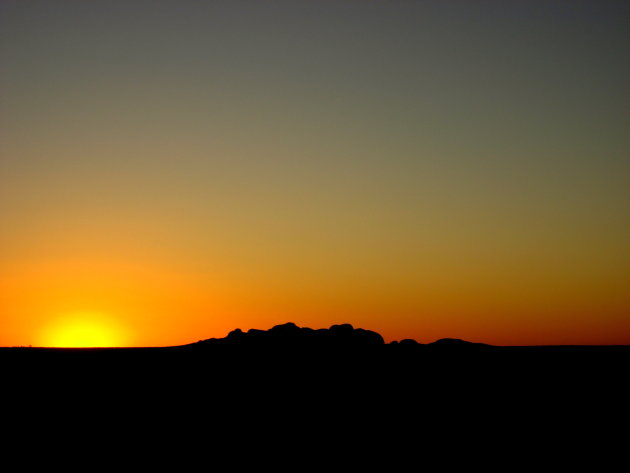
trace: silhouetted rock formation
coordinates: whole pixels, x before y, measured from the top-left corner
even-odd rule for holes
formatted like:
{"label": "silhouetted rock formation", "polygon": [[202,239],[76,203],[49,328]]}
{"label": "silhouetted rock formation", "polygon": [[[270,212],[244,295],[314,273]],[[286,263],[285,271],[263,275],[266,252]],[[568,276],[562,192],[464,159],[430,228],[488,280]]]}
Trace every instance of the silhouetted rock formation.
{"label": "silhouetted rock formation", "polygon": [[268,330],[249,329],[246,333],[239,329],[232,330],[225,338],[213,338],[197,342],[194,346],[233,346],[263,348],[330,348],[334,349],[347,348],[373,347],[385,344],[383,337],[376,332],[360,328],[355,328],[349,324],[334,325],[327,329],[315,329],[304,327],[298,327],[295,323],[290,322],[281,325],[277,325]]}
{"label": "silhouetted rock formation", "polygon": [[350,323],[336,324],[327,329],[314,329],[306,327],[299,327],[295,323],[289,322],[284,324],[274,326],[268,330],[250,329],[246,332],[239,328],[232,330],[225,338],[214,338],[203,340],[188,346],[198,347],[227,346],[246,348],[257,348],[269,350],[274,348],[285,349],[352,349],[371,348],[386,345],[402,349],[406,352],[420,352],[459,353],[463,351],[469,352],[484,349],[496,348],[491,345],[476,343],[454,338],[444,338],[430,343],[424,344],[412,339],[404,339],[386,344],[382,336],[376,332],[360,328],[354,328]]}
{"label": "silhouetted rock formation", "polygon": [[422,344],[419,343],[419,342],[413,339],[403,339],[399,341],[395,341],[391,342],[391,345],[398,345],[408,347],[416,347]]}
{"label": "silhouetted rock formation", "polygon": [[496,348],[491,345],[469,342],[461,339],[445,338],[424,345],[413,339],[404,339],[386,344],[382,336],[376,332],[360,328],[354,328],[350,323],[336,324],[327,329],[314,329],[306,327],[299,327],[295,323],[289,322],[284,324],[274,326],[268,330],[250,329],[246,332],[238,328],[231,331],[225,338],[214,338],[203,340],[188,346],[197,347],[226,346],[271,350],[275,348],[282,349],[290,348],[295,350],[316,349],[320,350],[366,349],[386,345],[402,349],[406,352],[424,352],[455,353],[477,351],[481,349]]}

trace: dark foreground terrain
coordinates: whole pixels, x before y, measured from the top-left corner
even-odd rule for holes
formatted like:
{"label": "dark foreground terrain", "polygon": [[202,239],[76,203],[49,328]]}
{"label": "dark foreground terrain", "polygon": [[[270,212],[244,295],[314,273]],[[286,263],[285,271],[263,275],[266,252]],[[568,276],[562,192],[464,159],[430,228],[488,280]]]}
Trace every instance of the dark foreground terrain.
{"label": "dark foreground terrain", "polygon": [[[223,339],[211,339],[177,347],[90,349],[0,348],[4,409],[20,421],[8,427],[18,438],[31,438],[35,432],[46,432],[47,440],[66,442],[68,449],[95,441],[98,448],[120,449],[120,444],[152,446],[152,460],[181,444],[205,452],[214,451],[225,442],[251,447],[309,449],[313,462],[325,457],[333,449],[360,449],[342,452],[364,466],[384,456],[390,471],[398,460],[421,462],[440,450],[442,461],[488,464],[509,457],[499,468],[504,471],[517,464],[540,468],[545,457],[547,467],[564,471],[568,460],[583,463],[593,459],[599,468],[625,450],[625,440],[616,427],[627,425],[629,392],[627,386],[630,346],[578,346],[500,347],[447,339],[424,345],[411,340],[385,344],[380,334],[343,324],[319,331],[284,323],[269,330],[233,331]],[[59,429],[66,426],[75,434],[68,440]]]}

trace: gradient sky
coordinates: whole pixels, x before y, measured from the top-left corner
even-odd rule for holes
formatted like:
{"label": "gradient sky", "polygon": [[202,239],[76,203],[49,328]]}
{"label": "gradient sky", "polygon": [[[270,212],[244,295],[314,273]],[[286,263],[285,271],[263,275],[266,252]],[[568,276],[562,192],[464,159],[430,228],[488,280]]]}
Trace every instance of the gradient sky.
{"label": "gradient sky", "polygon": [[55,345],[85,324],[111,334],[111,344],[134,346],[176,345],[224,335],[234,328],[266,328],[289,321],[316,328],[344,322],[380,332],[387,341],[411,337],[426,343],[445,336],[496,344],[630,344],[630,3],[625,1],[321,0],[262,1],[2,0],[0,4],[0,345]]}

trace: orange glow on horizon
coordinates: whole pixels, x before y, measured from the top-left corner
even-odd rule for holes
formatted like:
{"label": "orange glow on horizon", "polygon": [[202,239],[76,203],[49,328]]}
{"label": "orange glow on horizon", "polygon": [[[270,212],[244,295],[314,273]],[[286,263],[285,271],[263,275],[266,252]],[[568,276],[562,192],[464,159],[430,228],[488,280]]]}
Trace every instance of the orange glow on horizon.
{"label": "orange glow on horizon", "polygon": [[325,278],[325,274],[282,271],[247,274],[236,267],[216,262],[212,273],[168,264],[87,258],[74,260],[68,258],[18,264],[9,268],[11,276],[0,278],[0,317],[3,321],[0,346],[103,347],[174,346],[227,335],[233,329],[267,329],[286,322],[317,329],[343,323],[378,332],[388,342],[411,337],[424,344],[446,337],[499,345],[578,344],[628,344],[630,330],[627,314],[628,300],[613,287],[582,289],[579,294],[558,284],[546,293],[547,284],[531,285],[533,291],[520,293],[503,284],[501,291],[495,290],[499,282],[467,279],[468,283],[451,283],[435,270],[430,278],[416,278],[417,286],[398,278],[387,278],[383,270],[375,281]]}

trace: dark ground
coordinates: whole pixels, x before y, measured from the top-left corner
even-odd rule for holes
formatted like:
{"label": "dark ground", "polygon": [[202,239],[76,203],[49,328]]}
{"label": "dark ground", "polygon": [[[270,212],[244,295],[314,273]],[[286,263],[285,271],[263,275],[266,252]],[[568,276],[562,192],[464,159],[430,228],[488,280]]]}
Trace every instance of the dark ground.
{"label": "dark ground", "polygon": [[627,385],[630,346],[583,346],[499,347],[449,340],[423,345],[411,342],[384,344],[371,334],[345,328],[347,337],[332,338],[333,332],[307,333],[298,328],[287,327],[271,332],[234,333],[224,339],[212,339],[180,347],[88,349],[0,348],[5,411],[21,421],[6,428],[24,439],[39,431],[54,432],[66,425],[74,434],[64,440],[62,432],[47,438],[51,441],[62,439],[71,448],[88,443],[100,450],[106,445],[118,452],[121,445],[152,444],[151,458],[182,447],[210,453],[226,442],[247,449],[261,447],[298,452],[307,447],[315,463],[337,448],[356,465],[385,460],[392,470],[400,459],[419,465],[439,451],[443,462],[496,463],[504,471],[515,465],[566,470],[569,461],[601,468],[626,450],[625,434],[615,428],[627,429],[629,393]]}

